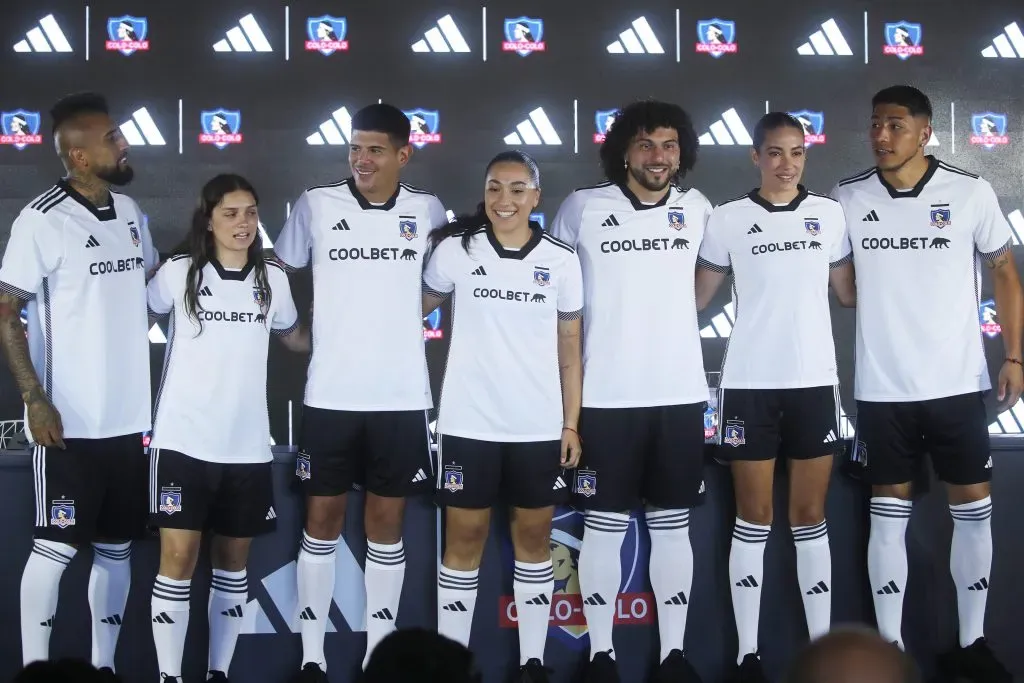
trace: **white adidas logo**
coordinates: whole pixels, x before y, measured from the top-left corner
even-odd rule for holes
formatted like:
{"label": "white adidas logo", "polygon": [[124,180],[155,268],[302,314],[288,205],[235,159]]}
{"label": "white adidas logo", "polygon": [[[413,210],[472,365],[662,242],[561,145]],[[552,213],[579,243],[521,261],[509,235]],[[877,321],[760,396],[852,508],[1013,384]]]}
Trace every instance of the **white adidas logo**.
{"label": "white adidas logo", "polygon": [[798,55],[807,56],[852,56],[853,52],[834,19],[830,18],[820,25],[822,29],[811,34],[808,40],[797,48]]}
{"label": "white adidas logo", "polygon": [[467,53],[471,51],[462,34],[450,14],[437,19],[436,26],[426,31],[423,38],[414,43],[411,47],[413,52],[421,53],[434,52],[445,53],[450,52]]}
{"label": "white adidas logo", "polygon": [[735,311],[733,302],[726,304],[721,313],[714,316],[711,320],[709,324],[700,330],[700,336],[703,338],[726,338],[730,337],[732,328],[735,323]]}
{"label": "white adidas logo", "polygon": [[214,52],[225,52],[273,52],[272,48],[252,13],[240,18],[239,24],[226,32],[226,39],[222,39],[213,45]]}
{"label": "white adidas logo", "polygon": [[837,441],[837,437],[834,431],[830,429],[829,433],[826,436],[823,441],[823,443],[832,443]]}
{"label": "white adidas logo", "polygon": [[166,142],[146,108],[142,107],[134,112],[129,120],[119,126],[122,134],[130,146],[165,145]]}
{"label": "white adidas logo", "polygon": [[342,107],[333,112],[330,118],[319,125],[319,131],[310,135],[305,139],[308,145],[345,145],[351,140],[351,117],[346,107]]}
{"label": "white adidas logo", "polygon": [[418,483],[427,479],[427,475],[425,473],[423,469],[418,469],[417,473],[414,476],[411,481],[414,483]]}
{"label": "white adidas logo", "polygon": [[274,506],[271,506],[268,511],[267,516],[266,514],[265,520],[272,520],[277,518],[276,512],[273,507]]}
{"label": "white adidas logo", "polygon": [[558,490],[566,488],[566,484],[562,477],[558,476],[553,486],[552,490]]}
{"label": "white adidas logo", "polygon": [[619,34],[619,39],[607,46],[607,52],[611,54],[644,54],[648,53],[655,54],[661,54],[665,52],[645,17],[641,16],[632,22],[631,27]]}
{"label": "white adidas logo", "polygon": [[748,132],[734,108],[731,108],[722,114],[722,119],[711,124],[709,132],[700,136],[698,142],[702,145],[752,145],[753,141]]}
{"label": "white adidas logo", "polygon": [[1014,22],[1004,27],[1005,32],[1000,34],[993,39],[993,44],[985,48],[980,52],[984,58],[1019,58],[1024,59],[1024,35],[1017,23]]}
{"label": "white adidas logo", "polygon": [[510,133],[504,137],[504,143],[511,145],[561,145],[561,140],[543,109],[539,107],[529,113],[529,118],[519,123],[516,128],[516,132]]}
{"label": "white adidas logo", "polygon": [[13,46],[13,50],[18,53],[41,52],[48,52],[71,53],[73,50],[65,35],[52,14],[50,14],[40,19],[39,24],[26,33],[26,39],[19,41]]}
{"label": "white adidas logo", "polygon": [[1008,409],[998,415],[995,421],[990,424],[988,430],[990,434],[1020,434],[1024,433],[1024,399],[1019,399],[1016,403]]}
{"label": "white adidas logo", "polygon": [[1006,216],[1010,225],[1012,234],[1011,239],[1013,245],[1021,245],[1024,241],[1022,241],[1022,235],[1024,235],[1024,214],[1019,210],[1015,209]]}

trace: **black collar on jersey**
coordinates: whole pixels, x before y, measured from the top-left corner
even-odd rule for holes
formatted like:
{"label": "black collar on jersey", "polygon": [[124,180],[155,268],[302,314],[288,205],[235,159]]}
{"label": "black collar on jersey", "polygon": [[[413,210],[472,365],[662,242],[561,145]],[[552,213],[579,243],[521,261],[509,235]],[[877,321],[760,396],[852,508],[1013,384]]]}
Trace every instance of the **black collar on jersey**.
{"label": "black collar on jersey", "polygon": [[934,175],[939,166],[939,161],[932,155],[925,155],[928,162],[928,167],[925,173],[917,183],[911,189],[902,191],[895,188],[884,178],[880,170],[876,168],[876,174],[880,182],[892,198],[916,198]]}
{"label": "black collar on jersey", "polygon": [[518,250],[510,250],[505,248],[497,239],[493,231],[492,225],[488,222],[485,226],[486,237],[500,258],[504,258],[522,260],[541,242],[543,230],[538,223],[530,221],[530,226],[532,233],[530,238],[525,245]]}
{"label": "black collar on jersey", "polygon": [[399,194],[401,191],[401,184],[397,186],[395,191],[385,203],[378,205],[372,203],[358,190],[354,177],[350,177],[346,182],[353,196],[354,196],[362,210],[379,210],[388,211],[394,208]]}
{"label": "black collar on jersey", "polygon": [[230,280],[245,281],[250,273],[255,268],[255,262],[250,259],[243,268],[239,271],[226,270],[216,258],[211,258],[210,263],[214,268],[217,273],[222,280]]}
{"label": "black collar on jersey", "polygon": [[808,196],[808,190],[802,185],[798,184],[798,194],[792,201],[787,204],[779,206],[767,201],[758,193],[760,188],[756,188],[747,195],[750,200],[761,207],[770,212],[778,212],[795,211]]}
{"label": "black collar on jersey", "polygon": [[114,206],[113,194],[108,191],[108,201],[106,206],[98,207],[73,188],[66,179],[62,179],[56,184],[74,200],[80,204],[96,217],[100,221],[109,221],[117,218]]}
{"label": "black collar on jersey", "polygon": [[624,195],[631,203],[634,210],[640,211],[660,207],[666,205],[669,197],[675,187],[674,185],[669,185],[668,190],[660,200],[653,204],[648,204],[644,203],[629,189],[627,185],[623,184],[618,186]]}

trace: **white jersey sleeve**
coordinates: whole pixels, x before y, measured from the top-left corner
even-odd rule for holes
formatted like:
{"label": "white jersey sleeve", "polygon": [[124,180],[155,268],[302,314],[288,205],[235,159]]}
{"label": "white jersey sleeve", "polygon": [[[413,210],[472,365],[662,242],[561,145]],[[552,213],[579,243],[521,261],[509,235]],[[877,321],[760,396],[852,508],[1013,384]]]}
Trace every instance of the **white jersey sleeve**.
{"label": "white jersey sleeve", "polygon": [[142,211],[138,204],[132,198],[127,198],[137,217],[137,223],[140,227],[140,233],[141,245],[145,267],[147,272],[159,265],[160,261],[160,255],[153,242],[151,233],[149,229],[148,217]]}
{"label": "white jersey sleeve", "polygon": [[585,194],[577,191],[569,195],[562,203],[548,231],[551,235],[576,249],[585,205]]}
{"label": "white jersey sleeve", "polygon": [[1008,249],[1012,243],[1012,236],[1011,229],[1007,220],[1000,208],[997,197],[990,183],[978,177],[974,197],[978,219],[974,228],[974,240],[978,252],[985,256],[998,254]]}
{"label": "white jersey sleeve", "polygon": [[[171,312],[174,306],[176,292],[184,290],[184,282],[178,282],[184,279],[178,260],[174,260],[163,265],[150,280],[147,285],[147,306],[150,313],[156,315],[165,315]],[[189,259],[180,259],[186,263]]]}
{"label": "white jersey sleeve", "polygon": [[39,290],[43,280],[59,268],[64,259],[63,228],[56,226],[40,212],[31,208],[25,208],[14,221],[0,270],[0,290],[26,300],[32,299]]}
{"label": "white jersey sleeve", "polygon": [[698,256],[697,265],[715,271],[725,273],[731,268],[731,258],[723,232],[726,228],[725,210],[713,210],[707,220],[706,226]]}
{"label": "white jersey sleeve", "polygon": [[431,195],[428,199],[428,210],[431,230],[437,229],[449,223],[447,212],[439,198]]}
{"label": "white jersey sleeve", "polygon": [[286,335],[292,332],[298,325],[298,314],[291,291],[289,282],[286,274],[275,266],[268,266],[268,277],[270,281],[273,296],[272,300],[274,311],[271,327],[272,334]]}
{"label": "white jersey sleeve", "polygon": [[436,246],[427,263],[423,275],[424,292],[446,296],[455,290],[455,282],[449,271],[447,260],[449,262],[453,243],[461,249],[461,235],[448,238]]}
{"label": "white jersey sleeve", "polygon": [[578,256],[574,252],[568,256],[558,287],[557,310],[559,320],[576,320],[581,318],[583,313],[584,301],[582,272]]}
{"label": "white jersey sleeve", "polygon": [[840,215],[839,225],[841,226],[841,232],[833,243],[830,255],[830,269],[837,268],[852,260],[852,245],[844,211],[841,206],[837,204],[835,209]]}
{"label": "white jersey sleeve", "polygon": [[312,244],[312,213],[309,201],[308,192],[304,192],[297,200],[275,244],[274,250],[276,255],[290,268],[302,268],[309,264]]}

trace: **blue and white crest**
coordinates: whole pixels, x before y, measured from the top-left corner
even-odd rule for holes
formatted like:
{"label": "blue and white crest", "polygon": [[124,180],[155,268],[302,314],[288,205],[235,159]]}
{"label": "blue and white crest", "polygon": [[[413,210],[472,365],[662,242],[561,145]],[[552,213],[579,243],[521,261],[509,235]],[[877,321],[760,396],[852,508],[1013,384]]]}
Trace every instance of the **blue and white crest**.
{"label": "blue and white crest", "polygon": [[141,242],[141,237],[139,231],[137,227],[133,225],[129,225],[129,231],[132,242],[134,246],[138,247]]}
{"label": "blue and white crest", "polygon": [[50,521],[50,526],[55,526],[62,529],[76,525],[76,514],[75,505],[73,500],[56,500],[52,501]]}
{"label": "blue and white crest", "polygon": [[594,143],[603,143],[607,134],[610,130],[615,120],[619,110],[598,110],[595,114],[595,126]]}
{"label": "blue and white crest", "polygon": [[297,478],[303,481],[309,480],[311,477],[311,462],[308,454],[300,450],[296,459],[296,467],[295,474]]}
{"label": "blue and white crest", "polygon": [[937,208],[933,207],[930,211],[930,226],[941,229],[951,224],[951,211],[948,207],[944,208]]}
{"label": "blue and white crest", "polygon": [[670,210],[667,215],[670,227],[676,230],[680,230],[686,227],[685,222],[685,217],[684,213],[680,208],[675,210]]}
{"label": "blue and white crest", "polygon": [[716,18],[706,20],[697,21],[697,30],[698,38],[697,51],[708,53],[716,59],[727,53],[737,52],[735,43],[736,33],[735,22]]}
{"label": "blue and white crest", "polygon": [[907,60],[909,56],[923,54],[923,48],[921,44],[922,32],[921,24],[900,21],[898,22],[885,24],[885,35],[886,45],[884,49],[885,54],[898,56],[902,60]]}
{"label": "blue and white crest", "polygon": [[824,113],[819,111],[801,110],[794,112],[788,112],[803,126],[806,146],[824,143],[826,139],[824,132]]}
{"label": "blue and white crest", "polygon": [[119,52],[123,55],[128,56],[139,50],[149,50],[149,44],[147,39],[148,33],[148,19],[144,17],[136,17],[129,15],[118,17],[112,17],[107,19],[108,40],[105,45],[106,49]]}
{"label": "blue and white crest", "polygon": [[440,142],[439,127],[439,112],[435,110],[418,109],[408,110],[403,112],[409,120],[411,128],[410,143],[419,150],[428,144],[435,142]]}
{"label": "blue and white crest", "polygon": [[442,315],[441,308],[437,307],[429,314],[423,318],[424,330],[424,340],[443,339],[443,332],[441,328]]}
{"label": "blue and white crest", "polygon": [[415,239],[418,236],[417,231],[417,225],[415,220],[411,219],[401,219],[399,225],[400,235],[408,241]]}
{"label": "blue and white crest", "polygon": [[745,443],[745,428],[742,422],[732,421],[727,421],[725,425],[722,442],[726,445],[730,445],[736,447]]}
{"label": "blue and white crest", "polygon": [[980,144],[990,149],[1001,144],[1006,144],[1007,115],[990,112],[972,115],[972,130],[971,143]]}
{"label": "blue and white crest", "polygon": [[12,112],[0,112],[0,128],[3,138],[0,142],[13,145],[17,150],[22,150],[30,144],[41,144],[41,138],[39,134],[41,119],[40,113],[19,109]]}
{"label": "blue and white crest", "polygon": [[816,220],[809,219],[805,219],[805,229],[808,234],[812,236],[816,236],[820,234],[820,222]]}
{"label": "blue and white crest", "polygon": [[347,19],[343,17],[336,17],[329,15],[325,15],[318,17],[307,17],[307,34],[306,49],[310,51],[318,51],[323,55],[328,56],[339,50],[348,50],[348,43],[346,39],[347,31]]}
{"label": "blue and white crest", "polygon": [[443,488],[453,493],[464,489],[463,473],[461,467],[448,466],[445,467],[443,476],[444,480]]}
{"label": "blue and white crest", "polygon": [[534,283],[542,287],[549,286],[551,278],[551,272],[545,268],[535,268],[533,277]]}
{"label": "blue and white crest", "polygon": [[160,491],[159,505],[158,510],[169,515],[182,510],[182,499],[180,487],[162,487]]}
{"label": "blue and white crest", "polygon": [[524,57],[535,51],[544,51],[543,35],[544,29],[542,20],[523,16],[516,18],[506,18],[504,24],[505,41],[503,45],[503,51],[514,51],[521,56]]}
{"label": "blue and white crest", "polygon": [[718,423],[718,415],[715,407],[709,402],[706,406],[703,418],[703,423],[705,440],[713,439],[717,435]]}
{"label": "blue and white crest", "polygon": [[989,299],[979,303],[979,319],[981,327],[983,333],[990,338],[998,336],[1001,332],[1001,326],[999,322],[994,299]]}
{"label": "blue and white crest", "polygon": [[595,472],[583,470],[578,470],[575,485],[575,492],[579,495],[589,498],[595,495],[597,491],[597,476]]}
{"label": "blue and white crest", "polygon": [[217,109],[219,110],[201,111],[201,122],[203,133],[200,137],[200,141],[215,145],[219,149],[223,149],[233,142],[240,141],[239,136],[241,113],[236,110]]}
{"label": "blue and white crest", "polygon": [[265,305],[267,299],[265,290],[259,287],[253,287],[253,299],[256,304],[261,307]]}
{"label": "blue and white crest", "polygon": [[546,229],[546,219],[544,213],[536,212],[538,213],[531,213],[529,216],[529,221],[538,223],[542,229]]}

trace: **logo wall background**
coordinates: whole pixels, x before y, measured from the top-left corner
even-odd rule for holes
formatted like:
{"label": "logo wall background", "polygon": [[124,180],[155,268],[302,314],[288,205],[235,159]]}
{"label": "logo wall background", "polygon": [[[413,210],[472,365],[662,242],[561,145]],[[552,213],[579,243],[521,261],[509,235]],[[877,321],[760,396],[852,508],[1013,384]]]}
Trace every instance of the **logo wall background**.
{"label": "logo wall background", "polygon": [[[454,212],[472,211],[482,192],[481,173],[489,157],[508,146],[523,149],[538,158],[545,187],[540,211],[551,217],[570,190],[600,180],[597,147],[608,113],[638,97],[676,100],[689,110],[702,142],[698,167],[687,181],[718,203],[757,185],[745,142],[765,109],[808,113],[810,148],[805,184],[819,193],[871,164],[867,135],[870,94],[887,85],[909,82],[927,91],[935,105],[935,140],[928,150],[948,162],[984,176],[994,185],[1005,215],[1024,210],[1024,155],[1019,147],[1024,117],[1024,11],[1015,0],[993,0],[982,14],[957,5],[894,9],[880,0],[825,6],[781,5],[766,14],[758,2],[738,2],[727,10],[711,2],[623,5],[616,3],[465,2],[409,6],[396,0],[368,3],[240,1],[79,5],[55,1],[8,7],[0,34],[0,66],[23,77],[0,93],[0,113],[40,113],[38,132],[18,137],[5,129],[0,137],[0,248],[18,211],[62,172],[48,139],[48,107],[64,93],[87,88],[105,91],[117,122],[136,128],[132,157],[137,177],[129,191],[148,214],[156,245],[165,253],[180,243],[196,193],[203,182],[220,171],[235,170],[249,177],[261,192],[261,218],[271,239],[277,236],[290,204],[307,187],[347,175],[347,120],[360,106],[383,99],[408,112],[429,113],[404,181],[435,191]],[[287,400],[301,401],[303,365],[275,349],[271,377],[272,432],[279,444],[288,439]],[[844,403],[852,405],[853,314],[837,309],[834,316]],[[446,308],[428,352],[439,376],[450,317]],[[707,370],[718,370],[727,338],[705,335]],[[0,415],[19,415],[8,376],[0,372]],[[706,329],[730,301],[724,287],[699,323]],[[216,111],[239,114],[217,133],[209,128]],[[308,310],[309,281],[295,282],[299,308]],[[985,337],[993,358],[1001,357],[1001,340]],[[991,299],[991,285],[985,282],[981,298]]]}

